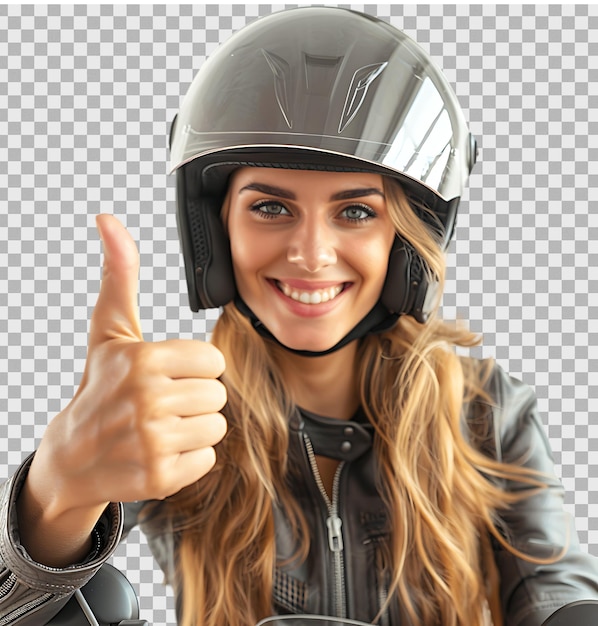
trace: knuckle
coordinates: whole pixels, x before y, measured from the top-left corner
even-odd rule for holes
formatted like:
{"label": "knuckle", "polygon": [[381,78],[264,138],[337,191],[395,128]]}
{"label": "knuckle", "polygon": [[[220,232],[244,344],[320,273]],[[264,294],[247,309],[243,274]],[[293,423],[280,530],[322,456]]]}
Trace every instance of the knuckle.
{"label": "knuckle", "polygon": [[168,468],[164,462],[154,461],[147,466],[144,478],[144,490],[148,497],[160,499],[170,495],[169,482],[168,480],[169,474]]}
{"label": "knuckle", "polygon": [[225,406],[227,402],[227,391],[226,387],[222,382],[217,380],[216,382],[214,393],[215,391],[216,401],[221,408]]}
{"label": "knuckle", "polygon": [[188,485],[200,479],[213,469],[216,464],[217,459],[216,452],[213,446],[205,446],[194,455],[192,471],[185,476],[185,480]]}
{"label": "knuckle", "polygon": [[137,436],[139,441],[139,447],[140,453],[146,465],[151,466],[153,458],[157,451],[157,436],[152,425],[151,421],[138,418],[140,417],[138,412],[136,423]]}
{"label": "knuckle", "polygon": [[228,423],[224,415],[217,413],[212,416],[211,429],[212,439],[210,443],[214,446],[221,442],[226,436],[228,431]]}
{"label": "knuckle", "polygon": [[215,376],[220,376],[225,370],[226,366],[225,359],[223,354],[217,347],[210,343],[205,344],[206,351],[206,355],[209,360]]}
{"label": "knuckle", "polygon": [[217,413],[215,416],[215,425],[218,438],[219,441],[224,438],[224,437],[228,431],[228,422],[225,416],[221,413]]}
{"label": "knuckle", "polygon": [[203,463],[202,472],[200,477],[206,474],[216,466],[217,458],[216,451],[213,447],[209,447],[204,450],[203,461],[205,462]]}
{"label": "knuckle", "polygon": [[134,427],[145,440],[148,443],[154,440],[155,434],[151,426],[159,411],[157,397],[150,388],[142,384],[140,384],[130,389],[132,400],[133,409],[132,414],[132,423]]}
{"label": "knuckle", "polygon": [[202,435],[203,443],[203,450],[217,445],[225,436],[228,430],[228,423],[225,417],[220,413],[214,413],[203,416],[203,431]]}
{"label": "knuckle", "polygon": [[150,342],[136,342],[138,343],[127,344],[126,349],[130,363],[131,371],[142,373],[149,371],[156,360],[154,357],[154,345]]}

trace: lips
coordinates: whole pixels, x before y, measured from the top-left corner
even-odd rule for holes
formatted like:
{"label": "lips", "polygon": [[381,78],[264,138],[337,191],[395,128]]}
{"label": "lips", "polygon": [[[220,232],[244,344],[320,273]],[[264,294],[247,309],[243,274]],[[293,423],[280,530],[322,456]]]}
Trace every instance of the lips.
{"label": "lips", "polygon": [[274,281],[277,288],[286,296],[302,304],[315,305],[328,302],[335,299],[344,289],[346,283],[342,283],[317,289],[302,289],[277,280],[278,281]]}

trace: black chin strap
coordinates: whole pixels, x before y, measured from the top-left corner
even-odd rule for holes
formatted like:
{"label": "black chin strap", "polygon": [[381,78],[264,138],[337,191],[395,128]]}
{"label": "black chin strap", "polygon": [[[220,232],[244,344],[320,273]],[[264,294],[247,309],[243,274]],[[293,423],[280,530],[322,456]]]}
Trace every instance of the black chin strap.
{"label": "black chin strap", "polygon": [[395,323],[400,315],[392,314],[381,304],[377,303],[363,319],[344,337],[337,344],[326,350],[320,352],[316,351],[298,350],[290,348],[282,343],[270,332],[241,298],[237,295],[234,301],[236,307],[243,315],[249,319],[253,327],[260,336],[272,340],[285,349],[290,352],[301,356],[314,357],[324,356],[334,352],[342,348],[353,340],[361,338],[369,334],[375,334],[383,332],[390,329]]}

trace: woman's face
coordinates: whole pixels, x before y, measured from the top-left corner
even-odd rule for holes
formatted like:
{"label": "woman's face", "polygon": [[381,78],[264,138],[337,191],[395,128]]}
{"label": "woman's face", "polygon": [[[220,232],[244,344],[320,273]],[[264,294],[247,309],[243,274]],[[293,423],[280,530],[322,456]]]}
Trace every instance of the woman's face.
{"label": "woman's face", "polygon": [[247,167],[236,171],[229,186],[227,225],[230,241],[235,278],[239,294],[269,331],[285,346],[296,350],[323,351],[335,345],[366,315],[378,300],[385,280],[389,256],[395,233],[387,210],[381,175],[366,173],[344,173]]}

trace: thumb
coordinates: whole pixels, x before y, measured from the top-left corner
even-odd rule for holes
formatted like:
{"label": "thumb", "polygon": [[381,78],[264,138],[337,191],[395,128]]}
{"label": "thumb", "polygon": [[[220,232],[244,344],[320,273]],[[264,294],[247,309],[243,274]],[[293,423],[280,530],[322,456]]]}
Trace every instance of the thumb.
{"label": "thumb", "polygon": [[143,341],[137,301],[138,293],[139,254],[134,240],[117,218],[107,214],[97,215],[96,224],[103,244],[104,254],[104,264],[100,291],[91,321],[89,343],[90,348],[110,339],[121,338]]}

